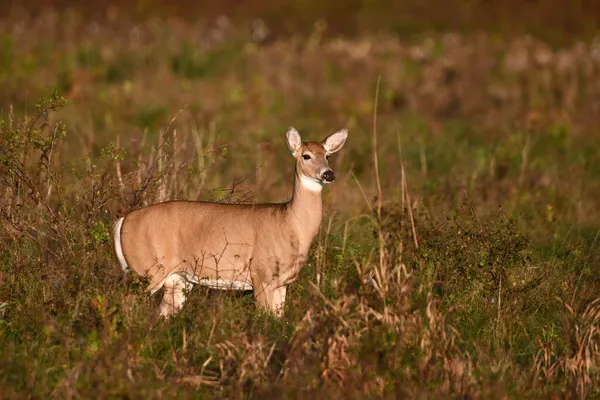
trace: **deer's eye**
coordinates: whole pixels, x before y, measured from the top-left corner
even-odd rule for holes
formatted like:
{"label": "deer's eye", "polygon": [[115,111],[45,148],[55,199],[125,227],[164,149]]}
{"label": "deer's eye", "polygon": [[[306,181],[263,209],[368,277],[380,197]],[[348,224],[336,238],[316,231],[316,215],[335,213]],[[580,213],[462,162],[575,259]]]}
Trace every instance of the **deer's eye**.
{"label": "deer's eye", "polygon": [[330,156],[331,155],[327,155],[324,157],[328,160]]}
{"label": "deer's eye", "polygon": [[302,156],[304,160],[310,160],[311,158],[311,156],[307,154],[305,154]]}

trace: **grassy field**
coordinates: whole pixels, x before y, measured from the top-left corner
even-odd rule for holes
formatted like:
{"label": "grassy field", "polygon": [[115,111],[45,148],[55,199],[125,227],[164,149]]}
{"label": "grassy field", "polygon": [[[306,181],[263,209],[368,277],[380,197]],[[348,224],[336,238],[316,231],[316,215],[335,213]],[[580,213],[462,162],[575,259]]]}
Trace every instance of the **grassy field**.
{"label": "grassy field", "polygon": [[[135,21],[116,13],[100,23],[91,23],[77,13],[47,13],[36,18],[0,19],[0,398],[281,398],[576,398],[600,396],[600,184],[600,41],[574,41],[559,47],[528,36],[506,37],[482,33],[366,34],[351,39],[329,35],[324,24],[316,23],[310,33],[272,39],[261,24],[235,24],[225,18],[201,25],[176,19]],[[159,296],[144,293],[144,279],[123,273],[111,254],[110,225],[128,210],[167,199],[199,199],[229,202],[284,201],[292,194],[293,163],[283,135],[292,124],[306,140],[318,140],[343,127],[349,128],[348,142],[331,160],[338,179],[324,191],[324,220],[300,280],[291,286],[281,321],[255,308],[251,294],[216,292],[196,287],[181,313],[167,322],[157,319]]]}

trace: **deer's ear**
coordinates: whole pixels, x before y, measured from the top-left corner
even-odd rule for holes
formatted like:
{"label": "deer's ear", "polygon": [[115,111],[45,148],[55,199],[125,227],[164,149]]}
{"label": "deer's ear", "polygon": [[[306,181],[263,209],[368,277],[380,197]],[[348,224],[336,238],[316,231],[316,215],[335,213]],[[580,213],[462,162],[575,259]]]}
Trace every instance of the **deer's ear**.
{"label": "deer's ear", "polygon": [[300,149],[301,148],[302,142],[300,135],[296,129],[292,127],[289,127],[286,133],[286,141],[289,148],[293,155],[295,156],[296,154]]}
{"label": "deer's ear", "polygon": [[322,141],[321,143],[327,152],[328,153],[334,153],[341,149],[347,139],[348,133],[347,129],[342,129],[332,134]]}

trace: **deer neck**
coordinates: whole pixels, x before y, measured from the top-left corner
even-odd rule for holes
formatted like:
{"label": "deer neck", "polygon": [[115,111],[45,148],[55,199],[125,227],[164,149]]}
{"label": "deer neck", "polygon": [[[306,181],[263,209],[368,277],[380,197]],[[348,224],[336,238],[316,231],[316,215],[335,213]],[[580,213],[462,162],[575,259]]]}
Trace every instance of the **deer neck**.
{"label": "deer neck", "polygon": [[307,252],[313,239],[318,232],[322,217],[322,183],[300,175],[296,170],[294,184],[294,191],[291,199],[288,204],[288,212],[290,213],[291,219],[295,224],[300,246],[302,252]]}

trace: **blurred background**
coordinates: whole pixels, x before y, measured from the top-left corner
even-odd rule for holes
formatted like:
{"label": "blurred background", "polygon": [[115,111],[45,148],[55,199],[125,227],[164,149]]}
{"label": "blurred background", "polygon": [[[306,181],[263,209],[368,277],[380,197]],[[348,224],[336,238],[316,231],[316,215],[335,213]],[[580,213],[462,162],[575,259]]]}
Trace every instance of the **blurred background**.
{"label": "blurred background", "polygon": [[[530,155],[552,142],[581,147],[598,138],[596,126],[600,87],[597,77],[600,54],[600,37],[596,37],[600,11],[600,4],[590,1],[432,1],[294,1],[283,4],[261,0],[212,2],[110,1],[30,1],[9,2],[0,13],[0,108],[23,113],[38,97],[56,90],[74,103],[62,113],[72,133],[66,142],[94,150],[96,154],[119,136],[129,154],[140,151],[141,143],[158,145],[158,133],[182,108],[186,109],[170,126],[179,129],[180,141],[191,140],[191,132],[208,132],[203,137],[218,147],[227,144],[232,137],[240,139],[235,157],[246,171],[230,171],[227,162],[220,166],[222,174],[246,180],[250,164],[256,172],[248,183],[277,187],[287,175],[272,171],[274,165],[285,165],[285,158],[280,158],[280,134],[293,123],[313,139],[346,124],[353,133],[346,166],[360,177],[365,167],[359,151],[369,144],[376,80],[380,78],[380,123],[383,143],[395,144],[381,148],[381,159],[393,172],[398,166],[396,143],[400,125],[406,141],[407,168],[416,168],[436,195],[436,180],[477,186],[486,173],[494,179],[515,175],[522,184],[535,163],[528,157],[527,168],[517,165],[523,149]],[[529,181],[550,182],[548,169],[542,168]],[[394,187],[394,173],[383,175],[387,185]],[[483,184],[481,190],[492,191],[496,185]],[[217,178],[210,187],[226,184]],[[506,196],[505,189],[490,196]],[[453,171],[464,164],[465,171]]]}
{"label": "blurred background", "polygon": [[107,9],[117,9],[137,20],[153,17],[167,17],[182,18],[188,21],[211,21],[222,15],[226,15],[237,23],[248,22],[255,18],[263,20],[274,35],[287,35],[310,31],[317,20],[324,20],[327,24],[329,34],[359,35],[367,31],[385,32],[402,35],[418,34],[425,32],[450,30],[463,32],[479,30],[510,35],[529,33],[535,34],[558,43],[595,34],[600,16],[600,4],[590,0],[576,0],[565,2],[550,0],[473,0],[465,1],[455,0],[447,1],[435,0],[424,2],[413,0],[364,0],[334,1],[298,0],[279,3],[266,0],[182,1],[167,2],[156,0],[140,0],[136,1],[116,0],[103,1],[33,0],[11,1],[11,7],[2,8],[5,15],[20,11],[38,14],[49,8],[60,10],[76,10],[91,19],[105,19]]}

